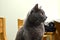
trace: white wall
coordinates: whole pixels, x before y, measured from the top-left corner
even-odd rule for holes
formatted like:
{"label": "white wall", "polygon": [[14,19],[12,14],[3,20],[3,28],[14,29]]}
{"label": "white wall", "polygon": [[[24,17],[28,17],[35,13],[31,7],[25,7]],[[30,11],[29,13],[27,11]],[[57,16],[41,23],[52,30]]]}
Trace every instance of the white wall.
{"label": "white wall", "polygon": [[43,6],[41,7],[45,10],[46,14],[48,17],[47,21],[50,21],[54,19],[58,19],[59,17],[58,12],[58,8],[56,7],[58,7],[57,3],[58,5],[57,0],[0,0],[0,17],[5,17],[6,19],[6,29],[7,39],[10,40],[14,40],[15,38],[16,33],[18,29],[17,28],[17,20],[18,18],[25,19],[28,11],[37,3],[39,3],[39,6]]}
{"label": "white wall", "polygon": [[59,16],[60,18],[60,0],[58,0],[58,6]]}

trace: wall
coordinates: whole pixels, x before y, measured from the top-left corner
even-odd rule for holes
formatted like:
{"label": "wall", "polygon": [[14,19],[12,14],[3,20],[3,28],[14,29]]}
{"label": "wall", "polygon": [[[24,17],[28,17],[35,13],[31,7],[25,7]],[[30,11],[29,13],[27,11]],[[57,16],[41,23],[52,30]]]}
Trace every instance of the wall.
{"label": "wall", "polygon": [[14,40],[16,35],[16,33],[18,29],[17,24],[17,20],[18,18],[26,20],[25,19],[27,14],[30,9],[37,3],[39,3],[39,6],[43,6],[41,7],[45,10],[46,14],[48,17],[47,21],[50,21],[54,19],[58,19],[59,18],[58,13],[58,8],[56,7],[58,7],[57,3],[58,5],[57,0],[37,0],[39,1],[35,0],[0,0],[0,17],[2,17],[6,18],[6,29],[7,39],[10,40]]}
{"label": "wall", "polygon": [[60,0],[58,0],[58,6],[59,16],[60,18]]}

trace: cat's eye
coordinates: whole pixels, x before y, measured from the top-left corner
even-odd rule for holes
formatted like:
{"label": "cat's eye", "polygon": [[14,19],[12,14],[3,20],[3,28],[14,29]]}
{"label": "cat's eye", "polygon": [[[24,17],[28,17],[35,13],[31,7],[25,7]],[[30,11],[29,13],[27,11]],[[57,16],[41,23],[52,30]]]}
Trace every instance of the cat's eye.
{"label": "cat's eye", "polygon": [[43,15],[43,13],[40,13],[40,15]]}
{"label": "cat's eye", "polygon": [[43,13],[42,14],[43,16]]}

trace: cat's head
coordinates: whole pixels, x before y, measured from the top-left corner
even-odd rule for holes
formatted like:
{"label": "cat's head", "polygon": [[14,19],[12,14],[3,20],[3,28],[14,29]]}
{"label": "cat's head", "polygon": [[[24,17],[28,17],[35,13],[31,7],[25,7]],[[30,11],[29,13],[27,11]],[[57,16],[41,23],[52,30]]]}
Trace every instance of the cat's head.
{"label": "cat's head", "polygon": [[37,23],[37,24],[45,21],[47,17],[45,14],[44,10],[40,8],[38,8],[38,4],[36,4],[30,12],[29,16],[28,17],[29,21],[32,23]]}

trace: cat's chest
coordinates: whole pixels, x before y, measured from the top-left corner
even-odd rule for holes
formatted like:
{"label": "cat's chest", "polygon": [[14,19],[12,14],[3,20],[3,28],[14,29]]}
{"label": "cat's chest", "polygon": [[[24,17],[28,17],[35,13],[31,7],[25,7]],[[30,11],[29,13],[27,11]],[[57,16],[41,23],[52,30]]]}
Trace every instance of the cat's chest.
{"label": "cat's chest", "polygon": [[42,24],[36,27],[31,28],[29,32],[30,32],[31,35],[35,36],[39,36],[40,34],[40,36],[44,34],[45,29],[44,28],[44,24]]}

